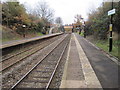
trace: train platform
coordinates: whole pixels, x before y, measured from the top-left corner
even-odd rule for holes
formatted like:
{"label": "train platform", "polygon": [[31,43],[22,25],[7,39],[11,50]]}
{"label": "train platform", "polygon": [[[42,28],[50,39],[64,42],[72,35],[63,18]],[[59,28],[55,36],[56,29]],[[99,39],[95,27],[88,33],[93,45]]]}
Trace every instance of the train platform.
{"label": "train platform", "polygon": [[28,42],[35,41],[37,40],[46,38],[58,35],[63,34],[61,33],[53,33],[55,34],[51,34],[40,36],[34,37],[32,38],[28,38],[30,39],[26,38],[21,40],[15,40],[2,43],[2,45],[0,45],[0,49],[1,49],[13,46],[26,43]]}
{"label": "train platform", "polygon": [[77,34],[75,34],[73,33],[71,37],[71,38],[68,51],[67,59],[65,65],[62,79],[61,83],[60,88],[93,88],[91,89],[96,88],[100,90],[103,90],[103,88],[118,88],[118,64],[110,58],[107,56],[97,48],[82,37]]}
{"label": "train platform", "polygon": [[72,35],[69,47],[67,60],[64,71],[63,80],[62,78],[61,88],[101,88],[101,85],[94,72],[94,71],[91,66],[85,54],[78,41],[75,35],[73,33]]}

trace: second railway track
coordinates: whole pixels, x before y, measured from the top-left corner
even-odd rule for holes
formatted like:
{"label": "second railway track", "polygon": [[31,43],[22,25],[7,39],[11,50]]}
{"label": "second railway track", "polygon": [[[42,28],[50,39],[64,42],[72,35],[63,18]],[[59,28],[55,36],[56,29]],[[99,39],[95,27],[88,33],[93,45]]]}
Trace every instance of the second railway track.
{"label": "second railway track", "polygon": [[35,53],[41,49],[45,47],[56,40],[62,36],[56,36],[58,37],[54,37],[50,39],[44,41],[40,43],[36,44],[31,47],[28,47],[28,49],[21,51],[15,54],[11,55],[6,58],[2,59],[2,61],[0,63],[2,63],[2,69],[1,67],[0,71],[3,71],[7,69],[20,61]]}
{"label": "second railway track", "polygon": [[[35,48],[36,47],[43,44],[43,43],[51,41],[56,39],[61,36],[60,34],[60,36],[52,37],[50,37],[46,39],[41,40],[37,40],[36,43],[34,40],[33,44],[32,42],[30,46],[30,44],[26,45],[23,44],[21,45],[22,47],[16,50],[13,50],[15,51],[8,54],[3,55],[5,54],[3,54],[2,59],[2,61],[0,61],[1,62],[5,60],[7,60],[13,57],[25,52]],[[1,51],[5,52],[4,49]]]}

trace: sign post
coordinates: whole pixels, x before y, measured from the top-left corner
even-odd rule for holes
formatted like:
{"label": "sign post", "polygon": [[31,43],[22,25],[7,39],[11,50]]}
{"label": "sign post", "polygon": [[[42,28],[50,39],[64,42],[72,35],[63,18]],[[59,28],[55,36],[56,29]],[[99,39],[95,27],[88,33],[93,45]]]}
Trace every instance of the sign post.
{"label": "sign post", "polygon": [[115,14],[115,9],[113,9],[113,0],[112,3],[112,10],[108,11],[108,16],[112,16],[111,17],[109,28],[110,35],[109,38],[109,52],[113,51],[112,50],[112,42],[113,42],[112,38],[112,34],[113,24],[113,20],[112,22],[113,18],[113,14]]}

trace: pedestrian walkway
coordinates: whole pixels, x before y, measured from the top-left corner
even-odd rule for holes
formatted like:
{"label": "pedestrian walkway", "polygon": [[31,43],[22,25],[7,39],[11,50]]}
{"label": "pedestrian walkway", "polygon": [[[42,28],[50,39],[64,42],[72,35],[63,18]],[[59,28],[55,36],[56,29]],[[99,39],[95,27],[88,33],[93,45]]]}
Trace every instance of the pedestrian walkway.
{"label": "pedestrian walkway", "polygon": [[102,88],[102,87],[94,72],[94,71],[91,66],[82,48],[81,47],[81,46],[76,37],[74,34],[72,34],[69,46],[67,60],[65,66],[63,75],[61,84],[60,88]]}

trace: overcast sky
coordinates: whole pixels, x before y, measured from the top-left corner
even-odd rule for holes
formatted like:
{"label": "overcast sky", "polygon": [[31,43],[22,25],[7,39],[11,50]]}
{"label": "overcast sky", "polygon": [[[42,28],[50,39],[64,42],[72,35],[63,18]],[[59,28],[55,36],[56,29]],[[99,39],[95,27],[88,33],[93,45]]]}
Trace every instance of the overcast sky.
{"label": "overcast sky", "polygon": [[101,5],[103,0],[19,0],[20,2],[21,3],[27,5],[31,7],[35,5],[38,1],[43,1],[47,2],[50,7],[50,8],[54,9],[55,13],[55,17],[61,17],[63,20],[64,24],[70,24],[74,22],[74,16],[77,14],[81,14],[84,19],[86,20],[87,18],[87,14],[89,13],[90,9],[94,9]]}

